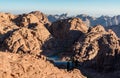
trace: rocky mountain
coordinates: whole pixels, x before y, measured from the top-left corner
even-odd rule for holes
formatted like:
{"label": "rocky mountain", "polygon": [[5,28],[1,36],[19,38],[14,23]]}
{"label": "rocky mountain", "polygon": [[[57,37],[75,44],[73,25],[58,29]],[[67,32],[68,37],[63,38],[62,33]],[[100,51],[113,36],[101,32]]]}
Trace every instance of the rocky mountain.
{"label": "rocky mountain", "polygon": [[[89,19],[90,19],[97,22],[94,22],[94,25],[98,23],[102,23],[105,21],[104,18],[106,19],[109,17],[105,17],[95,18],[89,16],[83,15],[75,17],[69,18],[66,13],[60,16],[63,18],[59,18],[59,14],[55,16],[60,20],[57,20],[53,22],[49,22],[48,18],[42,12],[36,11],[34,11],[26,14],[15,15],[8,13],[0,13],[0,67],[0,78],[54,78],[85,78],[86,75],[89,78],[120,78],[120,38],[117,37],[118,34],[116,35],[113,30],[118,33],[119,31],[118,26],[112,26],[104,28],[105,27],[101,25],[91,26],[86,25],[84,20]],[[66,65],[59,65],[61,64],[55,65],[57,64],[56,62],[62,63]],[[77,17],[83,17],[83,16],[87,18],[81,19]],[[102,22],[97,21],[97,19],[101,20]],[[114,28],[111,31],[110,27]],[[91,22],[87,23],[91,25]],[[50,59],[51,56],[53,60]],[[114,19],[118,19],[118,16],[117,18]]]}
{"label": "rocky mountain", "polygon": [[99,26],[96,26],[90,29],[89,32],[80,37],[78,41],[75,44],[73,49],[75,53],[75,57],[74,58],[81,63],[85,63],[83,64],[88,67],[92,67],[100,71],[105,71],[118,70],[120,69],[119,67],[120,63],[118,62],[120,62],[119,57],[120,59],[120,40],[112,30],[105,31],[104,27],[97,25]]}
{"label": "rocky mountain", "polygon": [[120,33],[119,35],[120,31],[119,33],[120,25],[119,27],[120,23],[120,15],[111,17],[109,16],[107,16],[95,17],[84,14],[82,14],[75,16],[71,16],[71,17],[67,15],[67,12],[66,14],[56,15],[48,15],[48,17],[49,21],[54,22],[58,20],[71,18],[75,18],[76,17],[81,19],[86,25],[91,27],[92,26],[101,25],[105,27],[105,29],[111,29],[116,33],[118,37],[120,37]]}
{"label": "rocky mountain", "polygon": [[[95,17],[84,14],[82,14],[74,16],[75,17],[77,17],[83,20],[84,22],[84,24],[85,22],[87,26],[95,26],[99,24],[105,27],[107,26],[118,25],[120,24],[120,15],[111,17],[109,16],[105,16]],[[67,14],[63,14],[59,15],[48,15],[48,17],[49,21],[53,22],[58,20],[70,18],[74,18],[73,17],[73,16],[70,17],[71,16],[67,16]]]}
{"label": "rocky mountain", "polygon": [[52,35],[56,40],[60,49],[63,50],[67,51],[67,49],[69,49],[72,45],[76,39],[78,39],[81,34],[82,36],[82,34],[87,32],[88,31],[88,27],[86,26],[85,25],[82,21],[81,19],[77,18],[70,18],[68,19],[64,19],[59,21],[53,22],[49,28],[49,30]]}
{"label": "rocky mountain", "polygon": [[[42,13],[38,11],[35,11],[27,14],[16,15],[13,15],[9,13],[0,13],[0,61],[0,78],[65,78],[63,77],[72,78],[84,78],[86,77],[81,74],[80,70],[76,69],[69,71],[69,72],[65,69],[60,69],[56,67],[51,63],[48,60],[46,56],[42,55],[43,50],[49,49],[52,45],[51,38],[52,40],[52,36],[51,34],[47,28],[49,28],[51,24],[48,20],[46,16]],[[56,41],[55,41],[53,42],[58,42]]]}

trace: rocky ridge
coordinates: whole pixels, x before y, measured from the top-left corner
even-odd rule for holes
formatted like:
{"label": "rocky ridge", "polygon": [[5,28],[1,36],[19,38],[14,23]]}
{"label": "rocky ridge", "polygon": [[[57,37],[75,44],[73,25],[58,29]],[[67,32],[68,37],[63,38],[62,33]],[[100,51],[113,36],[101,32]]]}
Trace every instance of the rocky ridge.
{"label": "rocky ridge", "polygon": [[[51,24],[43,13],[36,11],[26,14],[18,15],[14,15],[7,13],[0,13],[0,23],[1,27],[0,32],[0,50],[4,51],[5,52],[0,52],[0,56],[1,64],[0,73],[2,73],[2,78],[11,77],[11,78],[18,77],[16,78],[28,77],[26,78],[33,77],[45,77],[60,78],[64,77],[73,78],[85,78],[80,74],[79,67],[86,67],[100,71],[115,71],[120,70],[120,59],[119,61],[120,55],[120,40],[112,30],[110,30],[106,31],[103,26],[99,25],[92,27],[88,27],[81,19],[77,18],[71,18],[58,21],[54,22]],[[71,58],[72,62],[76,61],[77,66],[75,70],[67,71],[59,69],[46,60],[46,59],[45,55],[44,58],[45,59],[41,58],[46,51],[50,52],[45,54],[47,55],[51,54],[53,50],[57,52],[59,52],[63,53],[63,57],[67,51],[69,55],[70,54],[69,58]],[[43,64],[44,67],[42,69],[40,68]],[[57,53],[57,56],[59,56],[59,53]],[[13,71],[14,68],[17,71]],[[34,71],[30,71],[34,69],[36,70]],[[47,70],[43,72],[40,72],[44,70]],[[48,70],[47,68],[48,65]],[[7,67],[8,69],[5,68]]]}
{"label": "rocky ridge", "polygon": [[[51,39],[51,35],[49,31],[48,32],[47,27],[49,27],[50,23],[44,14],[40,12],[36,11],[35,11],[27,14],[18,15],[14,15],[7,13],[1,13],[0,16],[0,23],[1,27],[0,32],[0,50],[2,50],[2,52],[0,52],[0,61],[1,59],[0,66],[0,78],[36,78],[45,78],[43,77],[50,78],[65,78],[63,77],[72,78],[85,78],[80,72],[78,69],[73,70],[68,72],[68,71],[63,69],[59,69],[49,62],[47,61],[45,56],[41,55],[43,48],[49,48],[45,46],[52,42],[49,42],[49,39]],[[44,44],[47,42],[48,42],[48,44]]]}

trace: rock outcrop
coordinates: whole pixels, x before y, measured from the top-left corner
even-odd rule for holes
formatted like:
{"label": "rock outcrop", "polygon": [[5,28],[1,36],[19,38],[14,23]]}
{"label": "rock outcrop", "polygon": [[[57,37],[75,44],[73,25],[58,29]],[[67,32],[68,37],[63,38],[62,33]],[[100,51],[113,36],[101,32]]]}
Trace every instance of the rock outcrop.
{"label": "rock outcrop", "polygon": [[[62,20],[52,23],[52,25],[50,27],[50,31],[55,38],[60,39],[75,39],[77,38],[73,38],[77,36],[78,38],[79,36],[78,37],[79,33],[82,33],[80,32],[85,33],[88,31],[88,27],[83,23],[81,19],[77,18],[71,18],[69,19]],[[74,32],[77,31],[79,32]]]}
{"label": "rock outcrop", "polygon": [[105,29],[101,26],[97,26],[92,28],[91,28],[88,33],[85,34],[84,37],[80,37],[78,41],[78,42],[75,43],[74,48],[74,52],[76,53],[75,55],[75,59],[82,63],[83,61],[85,65],[85,61],[86,62],[86,66],[87,66],[87,62],[89,62],[88,64],[90,67],[90,65],[98,69],[103,71],[104,70],[106,71],[114,69],[118,69],[120,64],[119,61],[120,63],[119,57],[120,59],[120,44],[119,39],[116,35],[112,30],[107,31],[109,32],[105,31]]}
{"label": "rock outcrop", "polygon": [[41,49],[42,49],[43,45],[49,38],[50,34],[46,28],[45,28],[43,24],[38,23],[35,27],[30,27],[30,29],[23,27],[17,30],[10,34],[10,36],[4,41],[6,42],[4,42],[7,47],[9,51],[17,53],[19,52],[26,53],[39,54]]}
{"label": "rock outcrop", "polygon": [[13,18],[14,20],[16,16],[9,13],[0,13],[0,43],[2,43],[4,39],[8,36],[8,32],[9,33],[15,29],[17,29],[18,28],[14,22],[12,22]]}
{"label": "rock outcrop", "polygon": [[32,33],[29,29],[25,28],[21,28],[21,29],[15,31],[9,36],[10,37],[6,39],[5,42],[6,45],[9,51],[10,50],[12,52],[17,53],[21,51],[21,52],[26,53],[31,53],[36,52],[36,53],[40,51],[40,48],[39,43],[37,39]]}
{"label": "rock outcrop", "polygon": [[[46,27],[50,25],[50,23],[47,18],[44,14],[38,11],[36,11],[26,14],[18,15],[14,15],[7,13],[0,13],[0,46],[4,46],[3,47],[8,49],[9,51],[14,52],[16,53],[20,51],[20,52],[27,53],[34,53],[36,50],[36,53],[40,52],[41,48],[42,48],[44,43],[49,39],[51,34],[49,32]],[[45,44],[44,46],[46,46]]]}
{"label": "rock outcrop", "polygon": [[64,71],[66,70],[59,69],[53,65],[49,62],[42,58],[38,58],[34,56],[28,54],[22,55],[18,54],[8,53],[0,52],[0,78],[66,78],[64,77],[69,78],[84,78],[86,77],[82,75],[79,70],[76,69],[70,72]]}
{"label": "rock outcrop", "polygon": [[50,23],[45,15],[41,12],[37,11],[32,11],[34,12],[31,12],[27,14],[18,15],[16,18],[15,20],[14,18],[14,22],[20,27],[23,27],[30,26],[36,23],[41,23],[45,25],[47,27],[49,27]]}
{"label": "rock outcrop", "polygon": [[88,27],[83,23],[81,19],[77,18],[71,18],[63,20],[62,20],[52,23],[52,24],[49,28],[49,30],[53,36],[53,38],[54,36],[58,44],[56,45],[60,45],[58,46],[63,48],[61,49],[66,48],[64,49],[70,48],[74,41],[76,41],[76,39],[78,39],[83,33],[87,33],[88,29]]}
{"label": "rock outcrop", "polygon": [[44,24],[44,25],[48,24],[49,26],[51,24],[48,20],[47,16],[41,12],[39,11],[34,11],[29,14],[33,14],[40,20],[38,21]]}

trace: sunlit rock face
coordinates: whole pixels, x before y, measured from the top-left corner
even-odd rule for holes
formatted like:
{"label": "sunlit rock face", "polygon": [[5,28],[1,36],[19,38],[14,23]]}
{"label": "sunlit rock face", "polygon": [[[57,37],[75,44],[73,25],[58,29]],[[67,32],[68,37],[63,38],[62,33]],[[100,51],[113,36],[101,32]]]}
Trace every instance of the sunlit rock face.
{"label": "sunlit rock face", "polygon": [[86,78],[86,77],[82,75],[82,74],[78,69],[74,69],[73,71],[68,72],[64,70],[60,69],[59,69],[52,64],[44,58],[42,57],[38,59],[38,58],[33,55],[28,55],[30,54],[23,55],[11,53],[0,52],[0,78],[16,78],[14,77],[21,78],[46,78],[44,77],[49,78],[62,78],[66,77],[71,78]]}
{"label": "sunlit rock face", "polygon": [[39,11],[35,11],[31,12],[27,14],[18,15],[16,18],[15,20],[14,18],[14,22],[19,26],[22,27],[30,25],[37,23],[41,23],[45,25],[47,27],[49,27],[50,23],[51,24],[48,20],[47,16],[41,12]]}
{"label": "sunlit rock face", "polygon": [[15,15],[8,13],[0,13],[0,46],[1,46],[5,38],[7,38],[9,34],[10,33],[14,30],[19,28],[13,21],[14,18],[15,20],[16,16]]}
{"label": "sunlit rock face", "polygon": [[14,15],[7,13],[0,13],[0,44],[1,42],[0,46],[2,46],[12,52],[19,53],[17,52],[28,53],[33,53],[38,54],[43,46],[44,43],[49,39],[51,34],[49,32],[46,27],[50,25],[50,23],[47,18],[44,14],[38,11],[35,11],[27,14],[15,15]]}
{"label": "sunlit rock face", "polygon": [[22,51],[20,52],[27,53],[39,53],[40,51],[40,50],[45,42],[46,41],[49,39],[50,35],[50,34],[43,24],[39,24],[41,23],[37,24],[36,26],[29,29],[24,27],[17,30],[10,34],[10,36],[5,40],[5,44],[7,47],[11,52],[15,52],[16,53]]}

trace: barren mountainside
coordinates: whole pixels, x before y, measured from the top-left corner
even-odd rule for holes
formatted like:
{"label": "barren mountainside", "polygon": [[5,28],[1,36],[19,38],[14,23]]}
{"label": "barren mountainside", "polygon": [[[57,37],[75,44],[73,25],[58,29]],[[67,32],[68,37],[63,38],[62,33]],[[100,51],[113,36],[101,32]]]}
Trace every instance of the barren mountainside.
{"label": "barren mountainside", "polygon": [[[0,78],[87,78],[85,77],[92,78],[112,78],[110,77],[119,78],[120,76],[119,74],[120,70],[120,40],[114,32],[113,30],[109,29],[105,30],[104,26],[98,25],[90,27],[86,25],[82,19],[78,18],[69,18],[60,20],[53,22],[49,22],[47,16],[46,16],[42,13],[38,11],[34,11],[27,14],[15,15],[8,13],[0,13]],[[66,62],[66,64],[57,66],[57,62],[61,63]],[[53,57],[57,57],[60,60],[57,60]],[[54,60],[50,60],[50,56],[51,58],[52,56]],[[89,69],[93,71],[88,71]],[[66,16],[66,13],[65,15],[62,16]]]}

